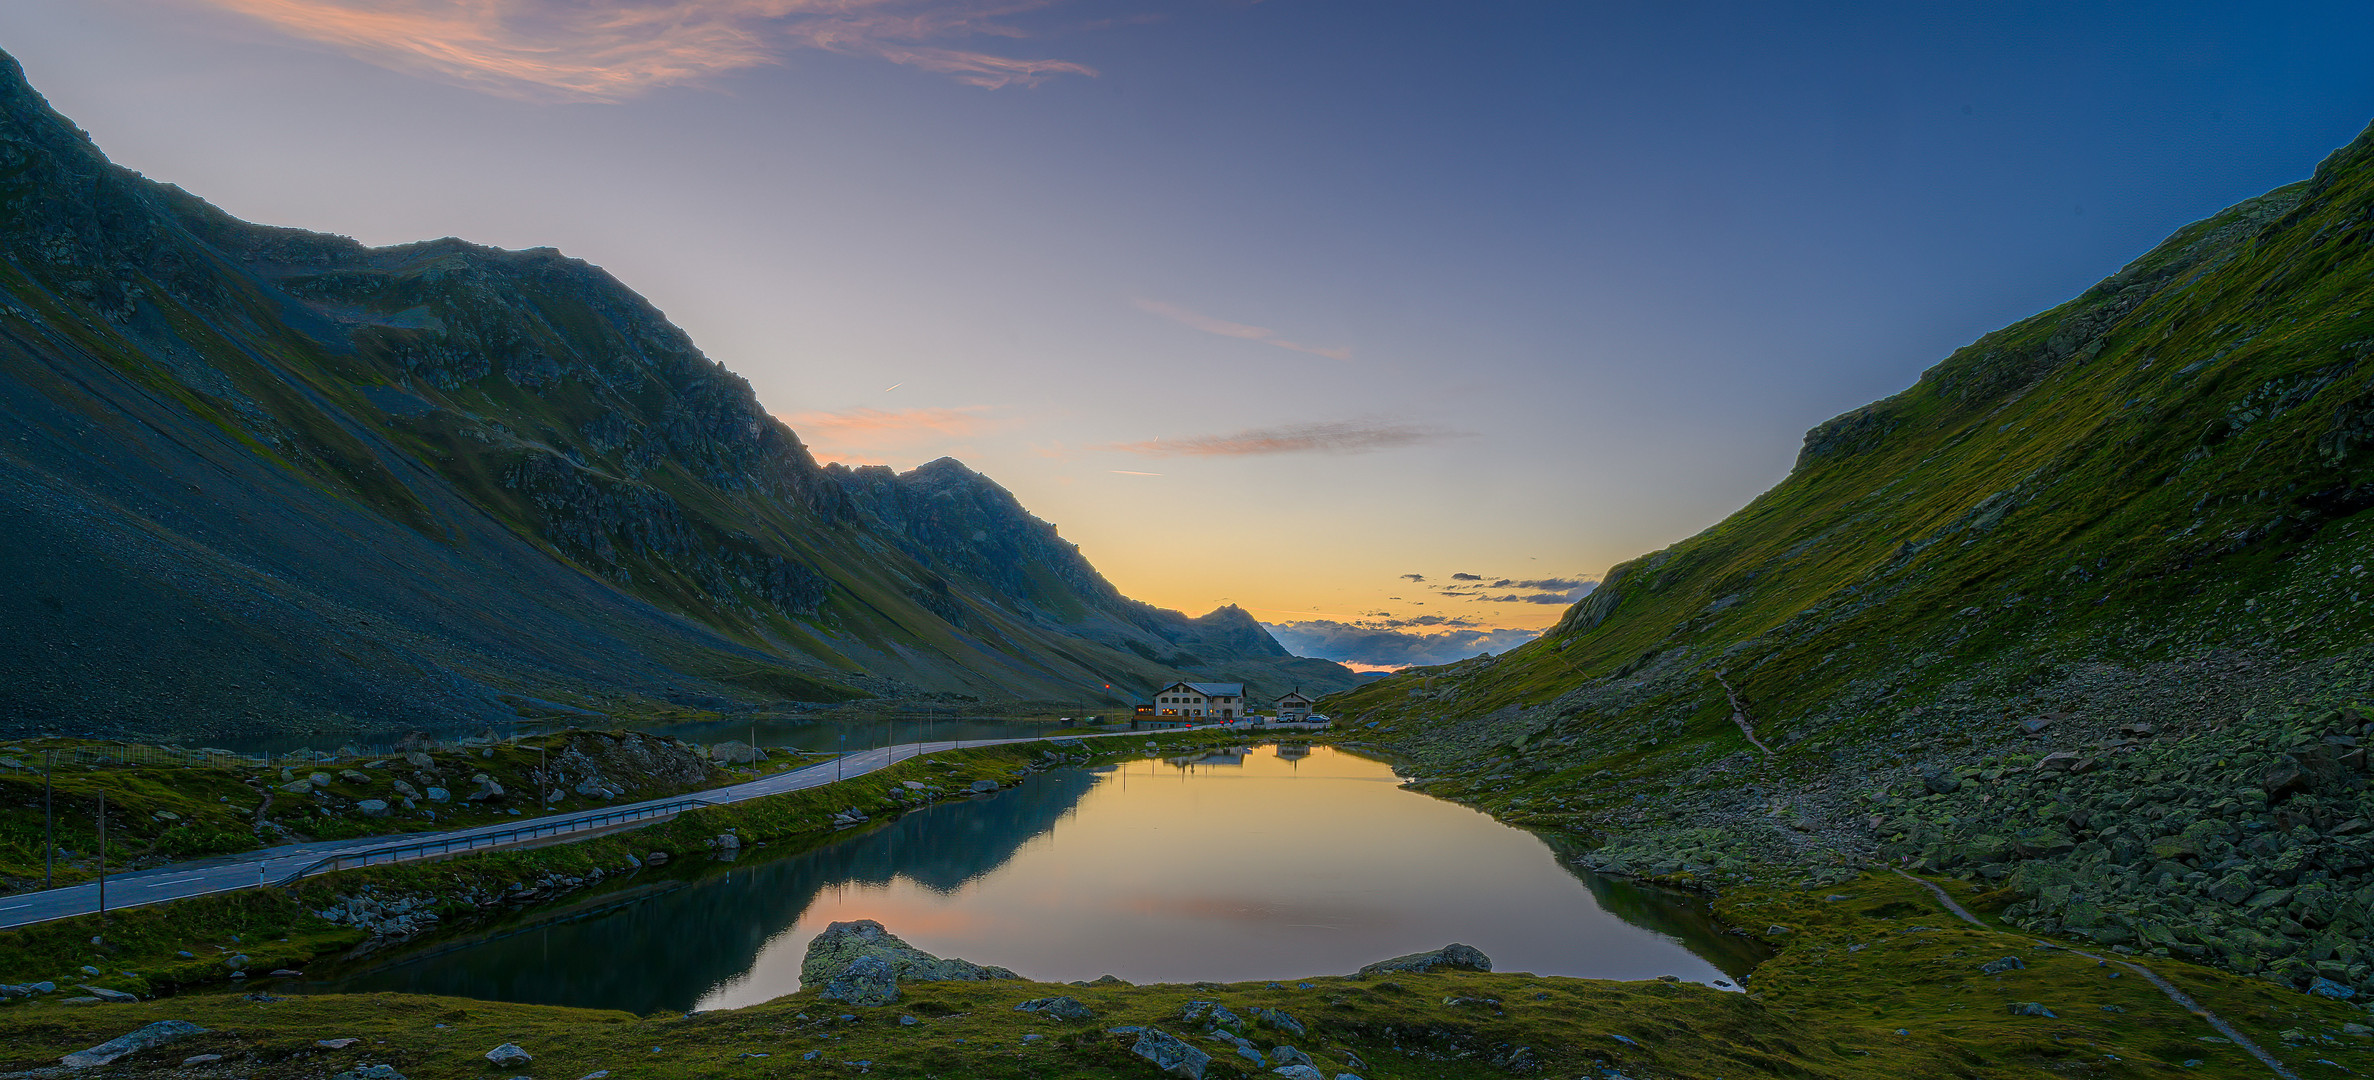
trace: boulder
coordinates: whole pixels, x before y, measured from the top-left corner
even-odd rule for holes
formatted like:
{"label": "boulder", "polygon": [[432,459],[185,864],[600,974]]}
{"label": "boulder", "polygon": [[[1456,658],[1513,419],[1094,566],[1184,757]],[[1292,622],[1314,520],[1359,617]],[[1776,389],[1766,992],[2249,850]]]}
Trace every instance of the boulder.
{"label": "boulder", "polygon": [[960,959],[943,959],[913,948],[871,919],[832,923],[809,944],[801,969],[801,981],[804,986],[819,986],[846,969],[851,962],[863,957],[879,957],[890,965],[897,980],[904,982],[963,981],[1018,978],[1013,971],[1000,967],[979,965]]}
{"label": "boulder", "polygon": [[358,802],[355,807],[357,812],[367,817],[386,817],[390,811],[390,806],[386,801],[378,799],[365,799]]}
{"label": "boulder", "polygon": [[2313,978],[2308,992],[2313,995],[2339,1000],[2347,1000],[2355,997],[2357,992],[2354,988],[2322,976]]}
{"label": "boulder", "polygon": [[93,1068],[106,1065],[128,1055],[159,1046],[193,1035],[202,1034],[208,1030],[186,1021],[178,1020],[165,1020],[152,1023],[112,1040],[62,1057],[61,1063],[71,1069]]}
{"label": "boulder", "polygon": [[2031,771],[2040,772],[2071,771],[2077,767],[2082,756],[2072,751],[2056,751],[2047,754],[2031,767]]}
{"label": "boulder", "polygon": [[1304,1063],[1294,1063],[1270,1070],[1273,1074],[1285,1077],[1289,1080],[1326,1080],[1325,1075],[1310,1064]]}
{"label": "boulder", "polygon": [[1278,1067],[1272,1071],[1283,1071],[1284,1067],[1297,1065],[1310,1066],[1314,1063],[1309,1056],[1291,1045],[1281,1045],[1272,1049],[1268,1055],[1271,1062]]}
{"label": "boulder", "polygon": [[1132,1049],[1132,1053],[1148,1061],[1167,1074],[1190,1080],[1201,1080],[1211,1060],[1208,1054],[1157,1028],[1147,1027],[1142,1030]]}
{"label": "boulder", "polygon": [[425,789],[425,796],[429,802],[442,803],[449,801],[451,797],[447,789],[437,786],[431,786]]}
{"label": "boulder", "polygon": [[532,1055],[514,1043],[505,1043],[487,1052],[484,1056],[486,1060],[500,1068],[512,1068],[526,1065],[533,1060]]}
{"label": "boulder", "polygon": [[979,794],[993,793],[999,789],[999,785],[993,780],[984,779],[973,782],[969,787],[969,791]]}
{"label": "boulder", "polygon": [[1380,974],[1405,972],[1414,973],[1427,973],[1439,970],[1463,970],[1488,972],[1492,970],[1491,961],[1477,949],[1457,942],[1431,952],[1412,954],[1369,964],[1359,970],[1356,977],[1367,977]]}
{"label": "boulder", "polygon": [[2038,1002],[2014,1002],[2007,1007],[2011,1015],[2042,1018],[2058,1018],[2056,1014]]}
{"label": "boulder", "polygon": [[750,764],[766,760],[767,756],[763,750],[748,744],[737,741],[728,741],[711,746],[709,756],[715,761],[721,764],[735,765]]}
{"label": "boulder", "polygon": [[301,779],[279,785],[278,790],[284,793],[301,795],[308,794],[314,790],[312,783],[308,780]]}
{"label": "boulder", "polygon": [[1190,1001],[1182,1010],[1180,1020],[1183,1024],[1192,1025],[1202,1024],[1209,1031],[1221,1032],[1242,1030],[1248,1027],[1247,1022],[1225,1006],[1209,1000]]}
{"label": "boulder", "polygon": [[363,1065],[334,1075],[330,1080],[406,1080],[405,1076],[391,1066],[383,1064],[376,1065]]}
{"label": "boulder", "polygon": [[468,801],[482,802],[502,798],[506,792],[498,782],[482,776],[476,780],[480,787],[464,798]]}
{"label": "boulder", "polygon": [[1979,969],[1981,973],[1991,975],[2014,970],[2023,970],[2026,966],[2018,956],[2005,956],[1999,959],[1980,965]]}
{"label": "boulder", "polygon": [[338,772],[338,777],[348,782],[360,785],[370,785],[373,781],[369,775],[353,769],[345,769]]}
{"label": "boulder", "polygon": [[1248,1010],[1256,1023],[1300,1037],[1308,1032],[1306,1026],[1285,1011],[1255,1007]]}
{"label": "boulder", "polygon": [[332,777],[327,772],[312,772],[307,778],[310,784],[317,787],[326,787],[332,783]]}
{"label": "boulder", "polygon": [[1922,775],[1922,781],[1927,790],[1939,794],[1951,794],[1958,790],[1962,782],[1951,774],[1939,772],[1927,772]]}
{"label": "boulder", "polygon": [[103,1002],[123,1004],[134,1003],[139,1000],[136,995],[111,989],[83,985],[80,987]]}
{"label": "boulder", "polygon": [[421,792],[407,781],[399,779],[392,782],[392,789],[399,795],[405,798],[417,799],[421,796]]}
{"label": "boulder", "polygon": [[1059,1020],[1075,1022],[1094,1019],[1097,1014],[1083,1003],[1069,996],[1059,996],[1051,998],[1032,999],[1016,1006],[1016,1011],[1032,1012]]}
{"label": "boulder", "polygon": [[406,752],[403,757],[407,764],[416,769],[425,770],[432,768],[433,762],[429,755],[424,752],[415,750]]}
{"label": "boulder", "polygon": [[898,979],[892,964],[878,956],[862,956],[852,962],[838,975],[827,981],[819,995],[820,999],[862,1006],[880,1006],[894,1003],[898,998]]}

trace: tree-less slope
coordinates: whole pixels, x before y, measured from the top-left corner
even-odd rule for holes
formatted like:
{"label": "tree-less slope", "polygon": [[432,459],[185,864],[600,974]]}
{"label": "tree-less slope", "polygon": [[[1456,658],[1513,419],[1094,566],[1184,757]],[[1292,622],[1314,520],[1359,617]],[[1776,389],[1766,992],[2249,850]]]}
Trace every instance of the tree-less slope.
{"label": "tree-less slope", "polygon": [[[0,562],[0,729],[121,730],[184,736],[275,730],[366,730],[565,714],[568,707],[630,717],[936,691],[989,700],[1122,701],[1169,680],[1176,666],[1262,684],[1349,685],[1345,670],[1266,649],[1181,649],[1212,638],[1185,616],[1130,602],[994,483],[956,465],[881,479],[822,469],[740,378],[705,356],[652,306],[600,269],[548,249],[505,251],[450,239],[372,249],[342,237],[253,225],[113,165],[0,58]],[[886,517],[894,503],[935,525],[923,534]]]}
{"label": "tree-less slope", "polygon": [[1765,742],[1831,744],[1897,728],[1916,704],[1985,699],[1972,723],[2031,702],[2075,664],[2097,661],[2137,668],[2228,648],[2256,658],[2312,659],[2364,645],[2374,584],[2364,578],[2366,509],[2374,503],[2374,150],[2373,134],[2334,154],[2313,176],[2188,227],[2074,300],[1958,349],[1905,392],[1830,420],[1810,432],[1790,477],[1721,523],[1666,549],[1619,565],[1545,637],[1500,657],[1403,673],[1327,703],[1423,743],[1431,733],[1488,723],[1500,744],[1524,731],[1605,727],[1725,752],[1749,748],[1718,679],[1729,681]]}
{"label": "tree-less slope", "polygon": [[2295,986],[2374,992],[2374,956],[2359,944],[2374,927],[2374,798],[2363,741],[2374,741],[2374,615],[2374,128],[2297,182],[2193,224],[2067,304],[1983,337],[1925,372],[1912,388],[1814,428],[1788,478],[1724,521],[1667,549],[1618,565],[1543,638],[1504,655],[1404,673],[1324,700],[1321,707],[1409,753],[1434,791],[1603,842],[1590,862],[1613,871],[1704,883],[1785,873],[1831,890],[1875,862],[1973,877],[2013,925],[2156,955],[2196,957]]}

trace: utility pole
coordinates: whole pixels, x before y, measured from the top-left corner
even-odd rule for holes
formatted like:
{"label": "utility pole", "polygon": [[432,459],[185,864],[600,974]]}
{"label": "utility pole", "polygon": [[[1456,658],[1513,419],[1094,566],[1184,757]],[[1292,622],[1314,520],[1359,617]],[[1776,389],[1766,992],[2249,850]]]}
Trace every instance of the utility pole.
{"label": "utility pole", "polygon": [[54,832],[53,789],[52,776],[56,760],[56,749],[47,750],[44,772],[45,865],[44,885],[45,889],[52,887],[54,876],[54,860],[56,850]]}
{"label": "utility pole", "polygon": [[836,724],[837,749],[836,762],[836,783],[843,778],[843,764],[846,754],[846,730],[844,726]]}
{"label": "utility pole", "polygon": [[98,796],[98,912],[103,932],[106,925],[106,832],[105,792],[102,786]]}

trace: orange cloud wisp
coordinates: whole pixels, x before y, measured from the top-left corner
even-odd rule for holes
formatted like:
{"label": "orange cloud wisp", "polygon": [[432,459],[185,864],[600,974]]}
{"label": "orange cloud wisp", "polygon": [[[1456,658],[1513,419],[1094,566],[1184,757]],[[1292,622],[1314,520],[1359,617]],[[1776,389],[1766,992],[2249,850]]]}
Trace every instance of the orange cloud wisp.
{"label": "orange cloud wisp", "polygon": [[1052,0],[579,0],[185,0],[247,15],[289,35],[321,43],[373,63],[512,97],[613,102],[663,86],[695,82],[729,71],[777,62],[787,49],[797,47],[874,57],[946,75],[977,86],[1034,85],[1055,74],[1096,75],[1095,70],[1070,61],[1020,59],[940,47],[928,43],[972,36],[1023,37],[1022,32],[993,20],[1047,6]]}

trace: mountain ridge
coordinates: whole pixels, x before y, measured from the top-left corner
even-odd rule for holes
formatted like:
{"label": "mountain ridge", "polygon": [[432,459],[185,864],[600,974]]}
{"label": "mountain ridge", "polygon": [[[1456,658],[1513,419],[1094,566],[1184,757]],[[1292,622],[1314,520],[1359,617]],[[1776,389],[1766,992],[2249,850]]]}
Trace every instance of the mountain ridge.
{"label": "mountain ridge", "polygon": [[0,675],[18,689],[0,727],[97,729],[183,736],[467,725],[519,720],[521,698],[619,718],[693,716],[877,697],[1119,703],[1181,673],[1242,678],[1274,693],[1292,682],[1349,685],[1340,666],[1221,642],[1193,618],[1131,602],[993,481],[951,462],[898,489],[820,465],[747,385],[603,269],[545,247],[510,252],[447,238],[373,249],[346,238],[239,221],[191,194],[122,169],[39,98],[10,58],[0,68],[0,415],[11,438],[0,440],[0,553],[25,571],[0,584]]}

